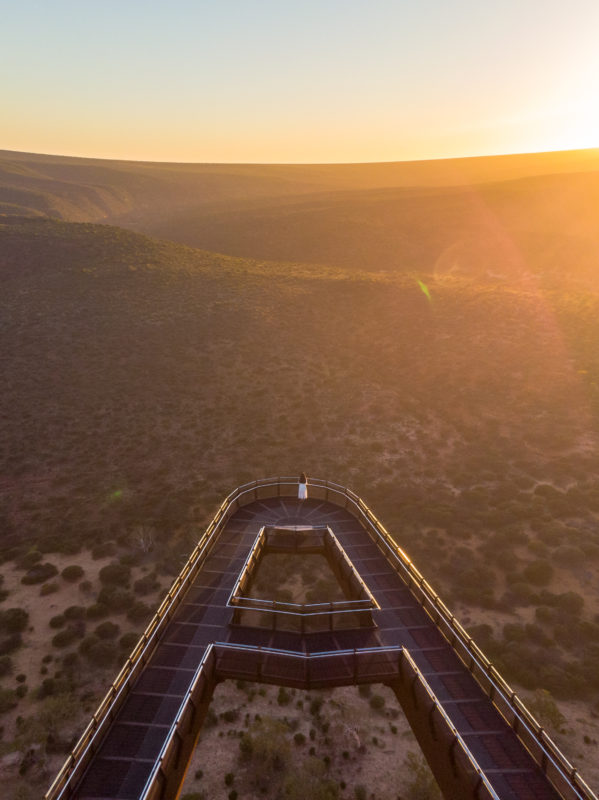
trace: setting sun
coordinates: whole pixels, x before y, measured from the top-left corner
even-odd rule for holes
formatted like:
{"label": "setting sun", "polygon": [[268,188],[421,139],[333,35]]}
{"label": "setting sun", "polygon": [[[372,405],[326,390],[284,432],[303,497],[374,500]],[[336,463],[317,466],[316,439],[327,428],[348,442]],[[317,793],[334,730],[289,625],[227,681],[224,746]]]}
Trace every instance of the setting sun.
{"label": "setting sun", "polygon": [[356,1],[261,2],[192,3],[182,0],[161,8],[134,0],[118,7],[59,0],[50,4],[7,4],[3,11],[4,42],[0,62],[7,79],[1,88],[3,113],[0,147],[14,150],[142,160],[212,162],[335,162],[390,161],[590,147],[599,144],[597,125],[599,6],[590,0],[574,0],[565,11],[563,3],[512,0],[494,8],[469,1],[410,4],[382,0],[370,9]]}

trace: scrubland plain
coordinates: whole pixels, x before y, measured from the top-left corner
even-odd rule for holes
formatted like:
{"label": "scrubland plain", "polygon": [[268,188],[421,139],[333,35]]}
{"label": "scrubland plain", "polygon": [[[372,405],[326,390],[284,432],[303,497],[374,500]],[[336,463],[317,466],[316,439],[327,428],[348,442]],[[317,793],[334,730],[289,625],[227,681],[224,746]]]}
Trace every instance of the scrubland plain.
{"label": "scrubland plain", "polygon": [[[234,486],[259,476],[296,474],[301,470],[348,485],[365,499],[513,686],[527,695],[586,777],[596,781],[599,671],[599,476],[597,472],[599,395],[599,152],[585,152],[414,164],[297,167],[141,165],[2,153],[0,161],[0,240],[2,358],[0,516],[4,582],[0,610],[4,772],[24,800],[38,795],[83,724],[81,709],[91,710],[221,500]],[[363,781],[357,771],[345,788],[313,761],[310,768],[332,797],[349,797]],[[283,724],[287,709],[272,695],[267,725]],[[223,721],[205,734],[227,736],[237,759],[239,744]],[[258,740],[263,733],[253,717],[236,732]],[[374,707],[372,730],[398,723]],[[240,791],[238,775],[217,792]],[[48,722],[58,707],[66,711],[51,730]],[[251,758],[237,767],[251,781]],[[207,791],[199,778],[188,792]],[[258,687],[229,687],[246,695]],[[308,756],[295,741],[292,752]]]}

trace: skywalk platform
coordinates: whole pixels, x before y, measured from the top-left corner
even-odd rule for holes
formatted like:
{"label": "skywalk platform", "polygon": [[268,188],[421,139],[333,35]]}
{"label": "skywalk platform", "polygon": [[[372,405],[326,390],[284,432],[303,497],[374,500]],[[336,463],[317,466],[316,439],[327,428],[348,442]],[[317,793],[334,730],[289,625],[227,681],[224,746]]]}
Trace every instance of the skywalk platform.
{"label": "skywalk platform", "polygon": [[[154,629],[131,659],[124,678],[101,709],[96,722],[46,797],[85,800],[135,800],[174,797],[217,681],[229,678],[240,678],[308,689],[378,681],[392,686],[447,798],[479,797],[506,800],[551,800],[595,797],[528,714],[495,672],[402,552],[392,544],[382,526],[352,498],[322,482],[305,502],[297,501],[288,485],[257,486],[230,504],[196,555],[196,560],[172,595]],[[327,525],[376,602],[367,625],[350,628],[335,625],[333,614],[316,630],[281,630],[275,616],[268,628],[234,624],[235,607],[228,603],[239,576],[246,567],[258,533],[264,528],[305,529]]]}

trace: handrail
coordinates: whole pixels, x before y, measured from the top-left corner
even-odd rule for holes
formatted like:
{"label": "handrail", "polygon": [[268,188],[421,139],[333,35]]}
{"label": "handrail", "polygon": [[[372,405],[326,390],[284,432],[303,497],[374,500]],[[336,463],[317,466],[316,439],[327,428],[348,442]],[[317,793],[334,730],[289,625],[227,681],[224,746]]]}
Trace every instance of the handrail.
{"label": "handrail", "polygon": [[[565,784],[571,787],[581,800],[598,800],[596,795],[526,707],[446,606],[404,552],[394,541],[366,504],[360,498],[357,502],[350,497],[367,524],[379,537],[409,578],[408,583],[409,588],[416,593],[420,592],[427,603],[432,606],[434,613],[429,615],[437,627],[454,648],[458,639],[464,650],[470,657],[471,663],[466,665],[506,720],[515,730],[519,738],[523,740],[522,731],[516,729],[518,725],[509,720],[498,704],[497,692],[505,704],[515,715],[517,719],[529,732],[530,740],[527,744],[529,750],[546,775],[549,771],[546,759],[538,757],[538,753],[534,753],[531,748],[536,746],[553,765]],[[477,665],[492,688],[490,692],[481,682],[473,666]],[[451,636],[446,635],[439,624],[441,621],[450,628]],[[458,655],[465,664],[466,662],[456,649]]]}
{"label": "handrail", "polygon": [[[421,595],[425,609],[437,627],[455,648],[457,642],[472,662],[471,672],[522,741],[521,723],[530,735],[530,740],[525,743],[530,751],[539,749],[544,757],[540,759],[537,752],[532,755],[547,775],[549,760],[566,786],[570,787],[580,800],[599,800],[594,793],[497,671],[400,547],[396,543],[367,505],[351,490],[335,482],[311,478],[308,486],[324,490],[327,501],[333,495],[345,499],[344,507],[351,503],[362,523],[386,549],[394,564],[405,574],[408,588]],[[82,771],[97,748],[116,710],[130,689],[183,596],[211,545],[235,507],[240,507],[240,500],[253,493],[257,500],[259,490],[276,489],[276,496],[280,496],[282,487],[297,488],[298,478],[285,476],[254,480],[235,488],[224,500],[132,652],[46,794],[44,800],[61,800],[71,794],[73,776]],[[497,691],[506,706],[516,717],[511,722],[498,704]],[[450,637],[443,630],[441,623],[449,628]],[[489,688],[483,685],[481,678],[488,680]],[[457,654],[466,662],[456,647]]]}
{"label": "handrail", "polygon": [[45,795],[43,800],[60,800],[64,797],[68,797],[72,788],[71,779],[78,767],[86,765],[106,731],[107,723],[111,721],[115,707],[119,706],[155,647],[162,632],[180,602],[209,548],[220,531],[231,505],[226,500],[219,508],[215,516],[202,536],[153,617],[93,715],[91,720],[71,752]]}
{"label": "handrail", "polygon": [[236,650],[255,653],[264,653],[278,656],[281,655],[306,660],[331,657],[332,656],[346,656],[360,654],[400,653],[406,649],[401,646],[388,646],[357,648],[338,650],[306,652],[272,648],[266,646],[248,645],[230,642],[217,642],[213,643],[215,648],[220,648],[230,650]]}
{"label": "handrail", "polygon": [[[197,686],[203,677],[209,665],[211,665],[211,674],[206,678],[213,679],[218,676],[218,665],[216,660],[220,651],[242,651],[246,653],[272,655],[288,657],[298,661],[304,661],[316,660],[320,658],[341,658],[366,654],[392,653],[394,655],[401,656],[402,647],[368,648],[361,648],[350,650],[322,651],[309,654],[292,651],[223,642],[214,642],[208,646],[200,663],[194,674],[191,684],[179,707],[176,717],[170,727],[158,756],[147,779],[141,794],[138,800],[149,800],[154,796],[153,792],[164,762],[168,760],[171,751],[176,750],[176,738],[194,694]],[[399,658],[397,672],[399,673]]]}
{"label": "handrail", "polygon": [[[352,612],[358,610],[371,610],[376,607],[367,599],[332,601],[317,603],[306,603],[302,604],[259,598],[255,598],[239,595],[231,600],[231,607],[247,610],[274,610],[283,614],[302,616],[321,615],[327,613],[341,613],[345,611]],[[302,609],[296,612],[292,609]]]}
{"label": "handrail", "polygon": [[149,800],[163,765],[175,745],[175,740],[189,704],[192,700],[195,688],[202,677],[208,663],[212,663],[211,680],[218,676],[218,656],[224,652],[234,651],[257,655],[268,655],[289,657],[295,661],[308,662],[320,659],[342,659],[353,656],[355,660],[361,655],[386,653],[397,657],[397,674],[399,675],[402,663],[407,663],[429,697],[434,709],[438,712],[442,720],[478,778],[475,796],[479,797],[481,785],[485,788],[488,794],[488,800],[501,800],[500,796],[496,793],[465,741],[454,726],[422,673],[406,649],[399,646],[361,648],[345,650],[321,651],[309,653],[225,642],[214,642],[207,649],[194,675],[192,683],[181,704],[142,792],[139,800]]}
{"label": "handrail", "polygon": [[[365,528],[371,531],[389,553],[393,561],[406,575],[408,587],[416,593],[420,593],[432,613],[425,609],[435,624],[454,648],[458,640],[463,650],[479,668],[481,675],[471,668],[473,674],[509,724],[513,727],[520,739],[524,742],[520,724],[529,732],[530,738],[525,744],[545,774],[549,774],[549,760],[564,784],[572,789],[579,800],[599,800],[596,795],[526,707],[457,620],[406,554],[396,543],[382,524],[362,499],[351,490],[336,483],[320,479],[309,479],[309,486],[325,490],[325,499],[330,499],[331,494],[341,496],[349,500]],[[245,484],[230,494],[238,501],[245,494],[275,485],[280,489],[282,485],[297,486],[297,477],[266,479]],[[517,721],[510,721],[498,704],[497,692]],[[488,689],[480,682],[479,677],[484,677],[489,683]],[[450,629],[450,637],[443,630],[440,621]],[[458,652],[462,661],[466,662]]]}
{"label": "handrail", "polygon": [[252,579],[252,571],[256,569],[264,552],[269,552],[269,539],[272,533],[295,530],[278,525],[276,526],[262,526],[256,536],[227,600],[227,606],[242,610],[253,610],[275,612],[291,616],[306,617],[321,616],[334,613],[338,614],[379,609],[379,605],[333,532],[328,525],[311,526],[306,528],[309,532],[322,531],[322,549],[325,554],[332,548],[350,571],[352,581],[366,597],[314,603],[296,603],[263,598],[250,597],[242,593],[245,587]]}
{"label": "handrail", "polygon": [[146,782],[141,794],[139,800],[145,800],[152,789],[152,785],[161,769],[164,760],[169,751],[172,746],[183,716],[197,684],[203,675],[207,665],[211,659],[214,648],[214,644],[209,644],[195,672],[190,685],[180,705],[174,721],[171,726]]}
{"label": "handrail", "polygon": [[433,704],[434,709],[439,713],[442,718],[444,723],[451,732],[455,741],[467,758],[480,780],[487,790],[492,800],[502,800],[494,789],[463,738],[451,721],[445,710],[437,698],[430,685],[406,648],[402,648],[402,659],[407,661],[413,672],[428,695],[430,700]]}

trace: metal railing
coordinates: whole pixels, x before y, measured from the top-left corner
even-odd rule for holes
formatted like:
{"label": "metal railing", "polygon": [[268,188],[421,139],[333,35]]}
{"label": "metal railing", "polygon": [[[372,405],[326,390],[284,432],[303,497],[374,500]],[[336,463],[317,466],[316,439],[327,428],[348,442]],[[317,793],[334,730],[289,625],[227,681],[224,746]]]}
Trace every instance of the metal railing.
{"label": "metal railing", "polygon": [[[340,568],[353,594],[363,596],[350,599],[312,603],[298,603],[262,598],[252,597],[247,594],[263,556],[272,551],[270,542],[272,535],[286,532],[282,526],[271,528],[263,525],[256,537],[227,601],[227,605],[237,609],[266,611],[292,615],[311,616],[376,609],[381,608],[364,581],[359,574],[335,535],[327,525],[306,529],[307,534],[317,530],[321,533],[317,539],[310,540],[308,544],[310,552],[321,552],[331,563]],[[294,553],[302,551],[301,545],[295,540],[289,551]],[[286,551],[284,546],[279,542],[274,549],[277,553]],[[289,528],[290,533],[297,534],[296,528]]]}
{"label": "metal railing", "polygon": [[207,691],[211,694],[216,681],[226,679],[242,679],[281,684],[293,687],[312,688],[386,680],[399,677],[401,648],[372,648],[307,654],[274,649],[217,642],[209,645],[181,704],[147,780],[139,800],[158,800],[162,797],[171,766],[178,761],[185,737],[198,733],[193,726],[194,716]]}
{"label": "metal railing", "polygon": [[[351,510],[374,540],[378,542],[389,561],[419,600],[424,609],[530,752],[555,787],[566,800],[599,800],[590,788],[478,647],[404,552],[397,544],[369,508],[355,493],[339,484],[321,479],[310,479],[309,496],[324,499]],[[222,503],[210,524],[106,695],[45,796],[45,800],[62,800],[68,797],[99,746],[117,711],[144,667],[212,545],[228,519],[237,509],[255,500],[280,496],[297,496],[298,479],[293,477],[275,477],[246,483],[232,491]]]}
{"label": "metal railing", "polygon": [[[417,679],[419,683],[428,696],[431,707],[438,715],[443,725],[451,738],[451,743],[448,750],[450,756],[456,763],[460,753],[464,771],[474,773],[477,777],[473,796],[480,799],[485,798],[492,800],[502,800],[495,791],[464,739],[454,726],[426,679],[406,648],[402,648],[402,663],[407,665],[411,672],[413,677]],[[431,715],[428,721],[433,724]]]}
{"label": "metal railing", "polygon": [[74,787],[96,751],[132,686],[144,669],[160,638],[204,560],[209,550],[232,512],[231,504],[228,497],[222,504],[178,576],[173,583],[160,606],[93,715],[91,720],[66,760],[45,796],[45,800],[61,800],[70,796]]}
{"label": "metal railing", "polygon": [[206,692],[211,696],[215,685],[215,661],[214,644],[209,644],[195,672],[190,685],[180,705],[175,718],[168,732],[140,796],[139,800],[152,800],[162,797],[162,788],[167,781],[171,765],[177,761],[180,753],[182,740],[189,733],[189,728],[194,726],[194,716],[198,706],[204,699]]}
{"label": "metal railing", "polygon": [[[546,732],[480,649],[401,548],[397,544],[364,501],[352,491],[337,483],[319,479],[310,479],[308,486],[309,496],[324,499],[351,510],[374,540],[379,543],[389,562],[403,578],[424,609],[502,715],[515,732],[559,793],[567,800],[599,800],[596,795]],[[292,477],[281,477],[255,481],[242,486],[229,496],[238,506],[262,497],[296,495],[298,480]]]}
{"label": "metal railing", "polygon": [[265,647],[216,642],[215,647],[215,672],[219,680],[230,678],[269,683],[303,689],[311,689],[389,681],[399,677],[399,659],[402,647],[375,647],[305,653]]}
{"label": "metal railing", "polygon": [[[189,727],[206,690],[211,694],[216,681],[226,679],[245,679],[307,689],[395,680],[409,672],[408,680],[416,679],[428,697],[431,712],[435,711],[445,732],[444,740],[447,744],[447,757],[451,759],[455,768],[463,771],[473,788],[472,797],[478,800],[500,800],[463,738],[455,728],[420,670],[406,649],[401,647],[386,647],[317,652],[308,654],[246,645],[216,642],[208,647],[176,716],[145,785],[139,800],[158,800],[167,781],[170,767],[178,759],[184,738],[198,733]],[[432,726],[432,713],[428,714]]]}
{"label": "metal railing", "polygon": [[168,733],[141,794],[139,800],[158,800],[162,797],[171,766],[178,761],[185,737],[197,734],[193,724],[195,714],[206,693],[211,694],[217,681],[225,679],[241,679],[282,684],[294,687],[311,688],[384,680],[399,676],[401,648],[374,648],[306,654],[274,649],[216,642],[208,646]]}

